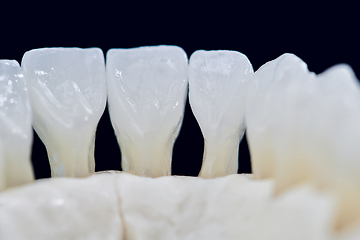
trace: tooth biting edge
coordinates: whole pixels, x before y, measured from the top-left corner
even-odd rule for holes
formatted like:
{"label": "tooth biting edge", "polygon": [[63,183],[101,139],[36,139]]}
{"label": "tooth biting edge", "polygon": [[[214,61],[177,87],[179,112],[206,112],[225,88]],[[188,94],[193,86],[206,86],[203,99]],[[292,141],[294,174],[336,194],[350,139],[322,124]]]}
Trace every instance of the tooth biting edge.
{"label": "tooth biting edge", "polygon": [[32,117],[27,87],[23,73],[17,61],[13,60],[0,60],[0,127],[1,157],[0,161],[1,169],[0,190],[25,184],[34,181],[34,175],[30,158],[33,134],[31,126],[31,121]]}
{"label": "tooth biting edge", "polygon": [[46,48],[32,50],[25,53],[22,60],[22,67],[28,83],[31,103],[33,111],[33,127],[45,145],[47,150],[51,169],[51,174],[54,178],[58,176],[87,177],[95,171],[94,150],[95,133],[97,124],[105,109],[107,93],[106,92],[105,69],[104,57],[101,49],[97,48],[82,49],[76,48]]}
{"label": "tooth biting edge", "polygon": [[170,175],[173,145],[179,133],[183,118],[188,86],[187,76],[188,62],[186,54],[179,46],[154,46],[128,49],[110,49],[107,54],[107,62],[106,66],[108,89],[108,102],[110,117],[122,154],[122,167],[124,171],[142,176],[155,177]]}
{"label": "tooth biting edge", "polygon": [[190,58],[189,69],[189,99],[192,110],[200,126],[204,139],[204,154],[202,167],[199,176],[205,178],[213,178],[237,173],[238,169],[238,150],[240,141],[244,135],[245,127],[245,107],[247,88],[250,76],[253,74],[253,69],[251,64],[246,56],[236,51],[205,51],[201,50],[193,53]]}

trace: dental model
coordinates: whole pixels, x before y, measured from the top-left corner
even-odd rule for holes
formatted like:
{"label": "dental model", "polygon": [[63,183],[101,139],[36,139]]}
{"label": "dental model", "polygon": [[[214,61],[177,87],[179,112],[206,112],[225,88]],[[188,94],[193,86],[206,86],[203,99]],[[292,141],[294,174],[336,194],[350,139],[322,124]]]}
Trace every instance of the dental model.
{"label": "dental model", "polygon": [[181,128],[188,88],[187,75],[188,62],[186,54],[181,48],[174,46],[157,46],[155,47],[143,47],[131,49],[110,49],[107,55],[107,73],[109,110],[112,124],[116,134],[122,155],[122,167],[124,171],[142,176],[157,177],[171,175],[172,148]]}
{"label": "dental model", "polygon": [[95,172],[94,150],[96,126],[105,109],[107,93],[106,88],[104,56],[101,50],[97,48],[84,49],[72,48],[46,48],[32,50],[24,54],[22,61],[22,68],[28,84],[33,115],[33,127],[45,145],[48,153],[52,176],[86,177]]}
{"label": "dental model", "polygon": [[27,87],[20,65],[15,60],[0,60],[0,143],[1,147],[0,160],[0,191],[6,188],[18,186],[34,181],[34,175],[30,159],[30,152],[32,143],[31,112]]}
{"label": "dental model", "polygon": [[[145,167],[135,165],[143,162],[135,162],[134,170],[128,169],[130,173],[104,172],[85,178],[59,178],[42,180],[20,187],[8,189],[0,194],[0,240],[45,239],[118,239],[251,239],[262,240],[274,239],[341,240],[360,239],[360,226],[358,178],[360,153],[357,147],[359,132],[356,125],[360,120],[360,89],[353,71],[347,65],[337,65],[318,75],[309,72],[304,62],[293,54],[286,54],[265,64],[247,79],[236,88],[228,78],[232,91],[225,88],[225,92],[243,91],[247,95],[245,116],[248,129],[251,157],[262,155],[258,151],[270,151],[271,157],[266,159],[257,158],[253,164],[254,175],[222,173],[223,177],[216,177],[216,169],[210,169],[205,177],[166,176],[154,178],[133,175],[166,175],[161,171],[154,169],[145,161]],[[123,58],[131,65],[130,56],[122,57],[110,59],[112,49],[108,54],[107,71],[122,76],[112,80],[124,80],[123,84],[113,84],[131,95],[118,94],[129,98],[123,104],[133,103],[136,91],[129,93],[130,86],[141,87],[137,84],[132,85],[124,79],[125,71],[120,68]],[[190,90],[192,109],[200,120],[212,111],[199,111],[194,99],[207,103],[213,101],[209,94],[211,88],[202,88],[200,78],[193,78],[190,68]],[[118,138],[128,132],[115,129],[123,125],[129,126],[129,122],[118,122],[121,116],[112,114],[112,122]],[[247,59],[238,52],[229,53],[244,59],[243,69],[253,70]],[[219,166],[226,166],[230,162],[229,158],[213,160]],[[238,110],[238,127],[232,129],[240,129],[243,124],[243,111]],[[151,75],[146,70],[137,68],[139,76],[143,70],[150,76],[162,75],[165,70]],[[162,54],[163,47],[147,48]],[[108,99],[111,108],[121,103]],[[180,48],[170,47],[166,51],[173,51],[183,52]],[[143,126],[144,122],[134,117],[134,123]],[[190,61],[190,67],[199,52],[195,52]],[[154,119],[160,108],[150,104],[154,108]],[[207,131],[209,126],[200,122],[201,128]],[[134,104],[134,109],[140,109],[145,105]],[[273,144],[268,149],[260,142]],[[211,61],[214,67],[223,61]],[[167,165],[166,161],[159,163],[152,161],[156,165]],[[123,118],[136,115],[134,111]],[[170,83],[161,80],[160,86]],[[239,139],[232,138],[231,146]],[[208,78],[217,82],[222,78]],[[113,113],[119,114],[120,110],[112,109]],[[150,152],[159,148],[145,148]],[[117,54],[128,54],[124,49]],[[206,52],[217,55],[222,52]],[[138,80],[133,76],[128,81]],[[204,109],[212,105],[203,104]],[[148,62],[139,61],[147,65],[152,65]],[[222,107],[220,113],[227,112]],[[181,112],[176,119],[181,120]],[[263,165],[270,167],[269,172]],[[230,68],[225,64],[224,70]],[[151,94],[164,92],[155,91]],[[130,134],[138,136],[129,130]],[[204,57],[205,62],[210,60]],[[116,63],[121,62],[117,68]]]}
{"label": "dental model", "polygon": [[253,73],[253,68],[246,56],[236,51],[196,51],[191,56],[189,66],[189,99],[192,110],[199,124],[204,137],[204,152],[203,163],[199,177],[210,178],[224,176],[237,173],[238,169],[238,152],[239,144],[244,134],[245,128],[245,108],[247,87],[250,77]]}

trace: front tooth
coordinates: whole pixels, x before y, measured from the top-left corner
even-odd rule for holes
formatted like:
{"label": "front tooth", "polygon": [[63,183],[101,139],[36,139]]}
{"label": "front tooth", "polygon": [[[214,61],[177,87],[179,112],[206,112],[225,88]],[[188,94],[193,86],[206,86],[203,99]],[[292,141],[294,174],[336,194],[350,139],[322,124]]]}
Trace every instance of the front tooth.
{"label": "front tooth", "polygon": [[27,87],[23,74],[18,62],[11,60],[0,60],[0,142],[2,143],[2,147],[0,163],[2,172],[0,175],[0,190],[9,187],[21,185],[33,181],[34,177],[32,166],[31,167],[30,154],[33,134],[31,126],[31,112]]}
{"label": "front tooth", "polygon": [[186,54],[181,48],[174,46],[157,46],[155,47],[143,47],[131,49],[110,49],[107,54],[107,74],[110,118],[121,149],[123,170],[142,176],[158,177],[171,174],[171,168],[172,148],[181,126],[187,92],[187,69],[188,63]]}
{"label": "front tooth", "polygon": [[205,51],[201,50],[193,53],[190,59],[189,70],[189,99],[192,110],[201,128],[205,141],[203,163],[199,176],[206,178],[212,178],[237,173],[238,167],[238,151],[239,143],[244,134],[245,126],[244,122],[246,93],[249,77],[253,74],[253,69],[251,64],[246,56],[236,51]]}
{"label": "front tooth", "polygon": [[22,66],[29,85],[30,98],[34,117],[33,125],[37,133],[45,144],[50,162],[52,176],[63,176],[86,177],[95,171],[94,152],[95,131],[98,122],[105,108],[106,100],[106,89],[104,57],[101,49],[95,48],[84,49],[74,48],[45,48],[27,51],[22,60]]}

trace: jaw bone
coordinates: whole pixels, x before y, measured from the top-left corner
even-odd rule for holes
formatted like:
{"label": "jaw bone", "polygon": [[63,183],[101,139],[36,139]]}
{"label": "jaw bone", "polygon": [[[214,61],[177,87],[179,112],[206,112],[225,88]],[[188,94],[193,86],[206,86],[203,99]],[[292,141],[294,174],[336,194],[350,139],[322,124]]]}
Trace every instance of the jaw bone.
{"label": "jaw bone", "polygon": [[18,62],[11,60],[0,60],[0,140],[1,144],[0,159],[0,169],[1,173],[0,184],[0,191],[5,188],[18,186],[34,181],[34,176],[32,166],[31,167],[30,154],[33,134],[31,126],[31,112],[27,87],[23,74]]}
{"label": "jaw bone", "polygon": [[173,144],[179,133],[184,113],[185,102],[187,94],[187,67],[188,63],[186,54],[181,48],[174,46],[157,46],[153,47],[144,47],[129,49],[110,49],[107,54],[108,103],[111,121],[121,149],[123,170],[132,173],[143,176],[157,177],[171,174],[171,164]]}
{"label": "jaw bone", "polygon": [[238,149],[240,141],[244,134],[245,128],[245,108],[246,92],[249,78],[253,72],[252,66],[246,56],[236,51],[201,51],[194,52],[190,58],[189,71],[189,99],[192,110],[201,128],[205,141],[203,163],[199,177],[212,178],[237,173],[238,167]]}
{"label": "jaw bone", "polygon": [[105,65],[102,51],[97,48],[84,49],[74,48],[46,48],[28,51],[23,55],[22,66],[29,88],[30,98],[34,116],[33,124],[35,130],[46,146],[50,163],[52,177],[61,176],[86,177],[95,171],[94,154],[95,132],[97,124],[105,108],[106,97]]}

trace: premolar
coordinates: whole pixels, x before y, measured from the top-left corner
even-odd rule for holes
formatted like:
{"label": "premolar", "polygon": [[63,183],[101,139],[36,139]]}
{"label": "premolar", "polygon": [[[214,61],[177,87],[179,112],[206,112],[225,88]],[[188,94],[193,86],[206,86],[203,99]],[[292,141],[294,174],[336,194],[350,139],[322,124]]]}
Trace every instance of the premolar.
{"label": "premolar", "polygon": [[251,64],[246,56],[236,51],[206,51],[200,50],[191,55],[189,67],[189,99],[192,110],[200,126],[205,141],[203,163],[199,176],[206,178],[212,178],[237,173],[238,167],[238,151],[239,143],[244,134],[245,128],[245,105],[248,82],[250,77],[253,73],[253,69]]}
{"label": "premolar", "polygon": [[22,61],[22,67],[28,83],[34,119],[33,123],[34,128],[46,147],[49,157],[52,176],[63,176],[86,177],[95,171],[94,152],[95,131],[98,122],[105,108],[106,100],[106,89],[104,57],[102,51],[97,48],[84,49],[74,48],[46,48],[32,50],[24,54]]}
{"label": "premolar", "polygon": [[188,62],[186,54],[181,48],[174,46],[157,46],[153,47],[144,47],[129,49],[111,49],[107,54],[107,77],[109,97],[108,101],[111,120],[121,149],[123,170],[142,176],[157,177],[171,174],[171,164],[173,144],[179,133],[182,122],[187,92],[187,72]]}

